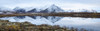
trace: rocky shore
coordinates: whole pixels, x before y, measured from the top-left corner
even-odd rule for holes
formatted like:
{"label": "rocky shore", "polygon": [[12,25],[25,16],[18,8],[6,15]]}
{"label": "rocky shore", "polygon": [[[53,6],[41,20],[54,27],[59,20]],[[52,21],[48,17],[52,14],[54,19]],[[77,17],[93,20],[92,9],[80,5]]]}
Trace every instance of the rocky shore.
{"label": "rocky shore", "polygon": [[[0,20],[0,31],[79,31],[77,28],[72,28],[70,29],[65,27],[61,27],[57,25],[51,26],[52,25],[41,24],[43,25],[38,25],[32,24],[28,22],[10,22],[7,20]],[[80,31],[86,31],[88,30],[82,29]]]}

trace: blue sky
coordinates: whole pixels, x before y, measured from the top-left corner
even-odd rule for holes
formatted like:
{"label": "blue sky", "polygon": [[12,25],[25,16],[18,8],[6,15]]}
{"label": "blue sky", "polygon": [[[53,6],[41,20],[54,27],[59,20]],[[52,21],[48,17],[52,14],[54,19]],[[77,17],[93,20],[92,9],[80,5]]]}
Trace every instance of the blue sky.
{"label": "blue sky", "polygon": [[22,8],[27,7],[39,7],[43,6],[50,5],[54,4],[60,7],[65,10],[68,9],[91,9],[100,10],[99,7],[100,9],[100,0],[0,0],[0,7],[7,7],[11,8],[18,7],[24,7]]}

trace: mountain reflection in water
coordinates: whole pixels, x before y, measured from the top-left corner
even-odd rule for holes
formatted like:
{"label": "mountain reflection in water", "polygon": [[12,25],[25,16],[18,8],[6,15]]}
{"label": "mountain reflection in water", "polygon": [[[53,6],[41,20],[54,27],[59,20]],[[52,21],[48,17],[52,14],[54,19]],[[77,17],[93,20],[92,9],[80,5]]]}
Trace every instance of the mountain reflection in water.
{"label": "mountain reflection in water", "polygon": [[64,26],[71,27],[80,28],[78,29],[83,28],[84,28],[88,30],[92,30],[91,29],[96,31],[100,31],[99,28],[100,30],[100,24],[99,26],[100,20],[99,22],[100,18],[87,18],[73,17],[64,17],[50,16],[17,16],[15,17],[6,17],[0,18],[2,20],[8,20],[12,22],[23,22],[27,21],[32,23],[33,24],[39,25],[43,24],[56,25]]}

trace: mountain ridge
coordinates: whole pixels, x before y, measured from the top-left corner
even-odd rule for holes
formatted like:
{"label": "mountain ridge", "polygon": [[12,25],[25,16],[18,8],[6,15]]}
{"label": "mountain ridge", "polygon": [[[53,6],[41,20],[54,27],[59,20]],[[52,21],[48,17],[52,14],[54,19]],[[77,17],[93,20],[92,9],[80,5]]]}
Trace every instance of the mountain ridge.
{"label": "mountain ridge", "polygon": [[[53,5],[51,5],[47,7],[43,7],[43,8],[34,8],[34,7],[30,7],[30,8],[20,8],[20,7],[15,7],[14,9],[11,10],[0,10],[0,11],[14,11],[18,13],[27,13],[28,12],[28,13],[34,13],[34,11],[35,11],[35,13],[58,13],[58,12],[98,12],[96,10],[79,9],[79,10],[73,10],[72,8],[71,10],[63,10],[63,9],[61,9],[61,8],[53,4]],[[2,9],[2,7],[0,9]],[[35,10],[32,10],[35,9]],[[30,11],[33,11],[33,12]],[[17,8],[17,9],[16,8]],[[16,9],[16,10],[15,9]],[[17,11],[16,11],[17,10]]]}

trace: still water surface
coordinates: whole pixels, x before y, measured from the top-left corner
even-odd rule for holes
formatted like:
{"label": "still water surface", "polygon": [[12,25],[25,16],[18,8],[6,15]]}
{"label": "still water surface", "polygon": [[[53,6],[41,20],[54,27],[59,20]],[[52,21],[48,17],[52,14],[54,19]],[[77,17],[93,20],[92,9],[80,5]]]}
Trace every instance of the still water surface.
{"label": "still water surface", "polygon": [[64,26],[68,27],[72,27],[80,29],[80,28],[84,28],[88,30],[100,31],[99,28],[100,30],[100,20],[99,22],[100,18],[87,18],[73,17],[65,17],[51,16],[17,16],[15,17],[6,17],[0,18],[2,20],[8,20],[12,22],[23,22],[27,21],[33,24],[39,25],[43,24],[56,25]]}

